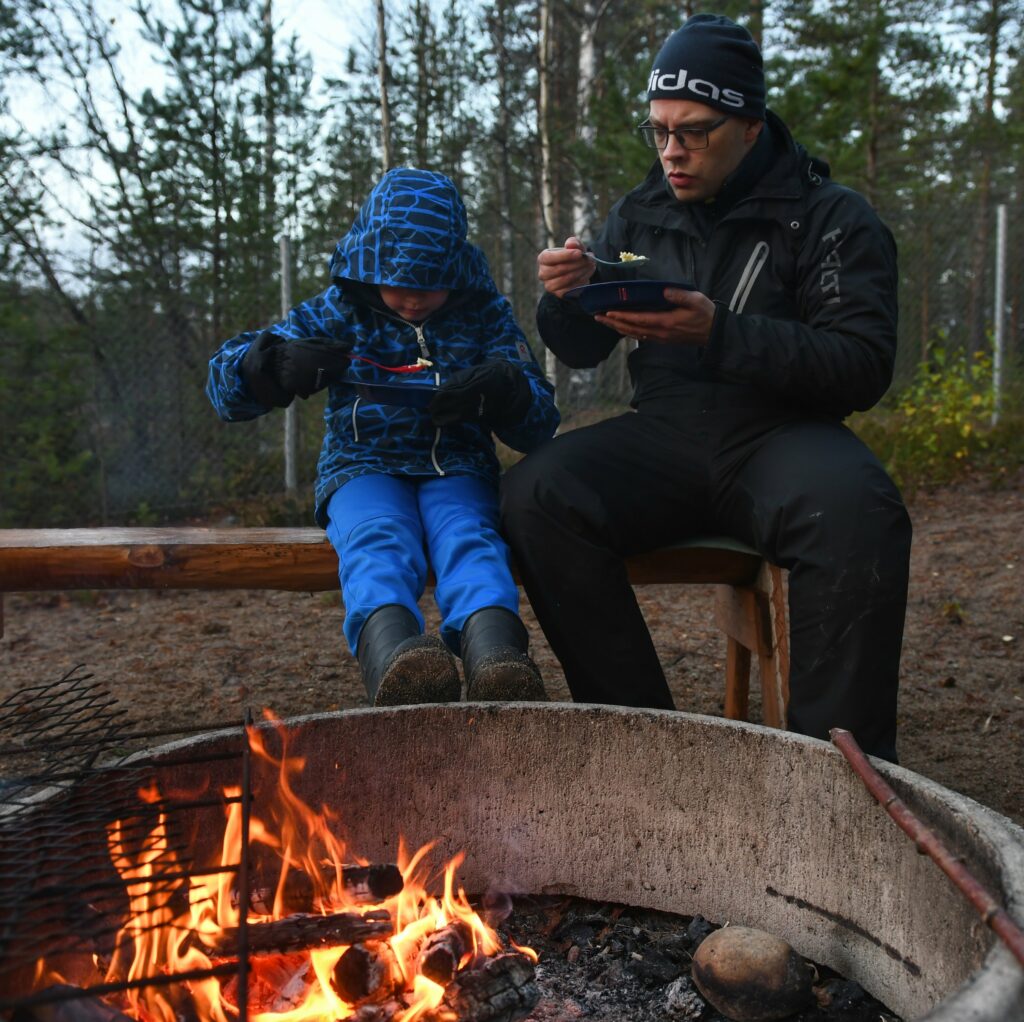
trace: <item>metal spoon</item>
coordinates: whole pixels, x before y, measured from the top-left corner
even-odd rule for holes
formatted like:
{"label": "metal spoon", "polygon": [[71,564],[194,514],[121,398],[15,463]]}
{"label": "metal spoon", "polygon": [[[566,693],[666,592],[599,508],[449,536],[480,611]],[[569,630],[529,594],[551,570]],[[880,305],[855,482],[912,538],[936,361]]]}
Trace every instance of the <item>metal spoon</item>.
{"label": "metal spoon", "polygon": [[591,252],[585,253],[596,262],[602,265],[612,267],[638,267],[644,265],[650,261],[649,257],[643,256],[638,256],[634,259],[613,261],[601,259],[595,256]]}
{"label": "metal spoon", "polygon": [[[643,256],[638,256],[634,259],[613,261],[609,260],[605,260],[597,257],[587,249],[584,253],[599,264],[611,267],[638,267],[650,262],[649,257]],[[558,251],[565,250],[563,246],[554,250]]]}

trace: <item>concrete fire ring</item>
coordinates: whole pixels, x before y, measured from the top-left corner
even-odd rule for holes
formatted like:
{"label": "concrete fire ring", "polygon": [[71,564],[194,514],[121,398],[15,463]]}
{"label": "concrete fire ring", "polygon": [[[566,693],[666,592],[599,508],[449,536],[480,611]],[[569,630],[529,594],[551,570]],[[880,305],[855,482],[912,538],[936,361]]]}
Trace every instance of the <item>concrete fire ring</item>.
{"label": "concrete fire ring", "polygon": [[[289,753],[305,757],[306,767],[295,789],[312,807],[329,806],[341,815],[336,828],[351,852],[377,862],[395,861],[400,834],[410,850],[436,840],[431,859],[439,865],[464,850],[458,880],[470,892],[561,893],[763,928],[786,939],[803,955],[857,981],[901,1017],[932,1022],[1009,1022],[1024,1019],[1024,969],[945,875],[887,816],[837,750],[827,743],[750,724],[684,713],[569,704],[467,704],[346,711],[286,720]],[[931,827],[1018,922],[1024,921],[1024,830],[990,809],[908,770],[878,762],[876,766],[914,813]],[[236,740],[219,733],[175,743],[157,754],[209,748]],[[168,783],[181,779],[181,767],[169,768]]]}

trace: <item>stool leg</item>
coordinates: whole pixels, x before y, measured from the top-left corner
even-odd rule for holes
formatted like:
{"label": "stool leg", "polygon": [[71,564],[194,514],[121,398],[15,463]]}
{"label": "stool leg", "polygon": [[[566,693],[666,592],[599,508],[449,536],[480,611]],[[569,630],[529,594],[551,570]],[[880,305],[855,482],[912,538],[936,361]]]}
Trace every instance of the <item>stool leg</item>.
{"label": "stool leg", "polygon": [[774,569],[778,574],[773,576],[767,571],[755,584],[757,588],[749,588],[721,585],[716,588],[716,621],[727,637],[726,716],[732,719],[746,719],[749,688],[749,673],[751,654],[757,654],[762,695],[762,720],[768,726],[785,729],[786,705],[788,694],[788,638],[785,634],[784,603],[777,604],[784,609],[781,617],[776,615],[773,600],[776,581],[781,600],[781,573]]}
{"label": "stool leg", "polygon": [[728,719],[747,721],[749,717],[749,683],[751,660],[751,651],[742,645],[736,638],[729,636],[727,640],[726,675],[726,686],[724,710],[724,716]]}
{"label": "stool leg", "polygon": [[716,623],[727,638],[726,663],[726,686],[724,715],[729,719],[747,720],[749,709],[749,682],[752,650],[758,650],[758,642],[753,591],[723,584],[716,586],[715,613]]}
{"label": "stool leg", "polygon": [[756,597],[759,607],[759,620],[762,626],[757,629],[759,670],[762,693],[763,721],[769,726],[785,729],[788,699],[789,661],[788,627],[782,571],[778,567],[764,563],[756,584]]}

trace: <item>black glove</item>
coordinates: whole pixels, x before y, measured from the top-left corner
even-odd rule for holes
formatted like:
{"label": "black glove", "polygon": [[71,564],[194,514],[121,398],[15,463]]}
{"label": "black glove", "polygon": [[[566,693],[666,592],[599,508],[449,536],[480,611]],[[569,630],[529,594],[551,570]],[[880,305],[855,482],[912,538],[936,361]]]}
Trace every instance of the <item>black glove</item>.
{"label": "black glove", "polygon": [[340,377],[349,366],[348,347],[331,340],[318,341],[306,339],[288,340],[269,331],[263,331],[250,346],[241,363],[241,373],[254,399],[269,407],[287,407],[296,395],[305,398],[327,386],[332,380]]}
{"label": "black glove", "polygon": [[428,407],[434,424],[441,426],[463,421],[481,421],[491,429],[499,429],[522,420],[530,407],[532,394],[529,382],[523,372],[508,361],[490,361],[458,372],[441,386]]}

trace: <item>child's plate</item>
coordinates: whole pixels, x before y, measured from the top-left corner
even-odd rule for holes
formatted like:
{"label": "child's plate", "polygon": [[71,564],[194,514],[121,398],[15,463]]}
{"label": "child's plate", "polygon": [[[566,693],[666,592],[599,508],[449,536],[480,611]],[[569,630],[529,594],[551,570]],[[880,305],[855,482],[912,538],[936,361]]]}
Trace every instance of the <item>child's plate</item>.
{"label": "child's plate", "polygon": [[578,300],[582,309],[591,314],[615,310],[655,311],[673,308],[672,304],[665,299],[663,293],[666,288],[675,288],[687,290],[697,290],[696,285],[690,282],[637,280],[633,281],[611,281],[577,287],[565,293],[564,298]]}
{"label": "child's plate", "polygon": [[375,403],[415,408],[427,408],[439,388],[432,382],[433,376],[425,373],[423,381],[410,377],[401,377],[385,383],[367,382],[354,382],[353,385],[358,396],[364,400]]}

